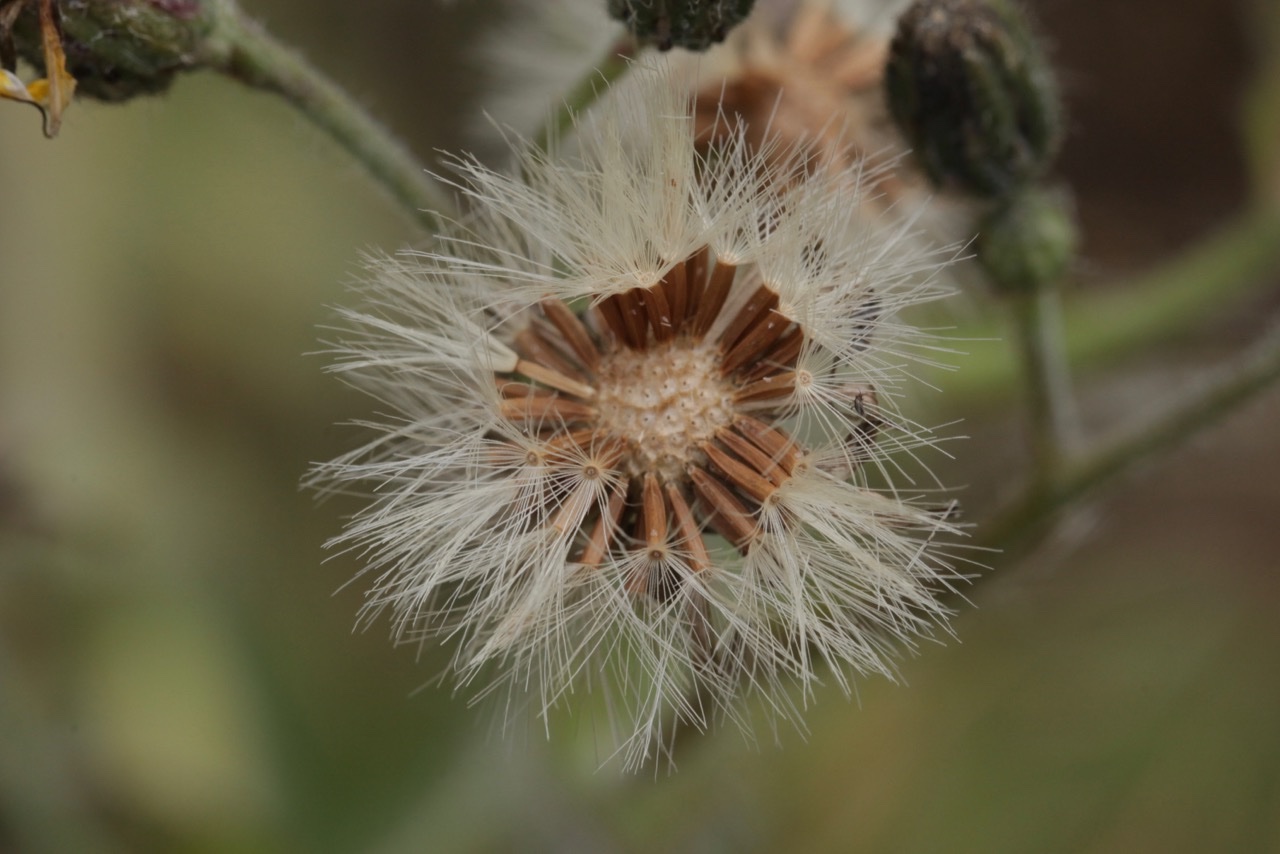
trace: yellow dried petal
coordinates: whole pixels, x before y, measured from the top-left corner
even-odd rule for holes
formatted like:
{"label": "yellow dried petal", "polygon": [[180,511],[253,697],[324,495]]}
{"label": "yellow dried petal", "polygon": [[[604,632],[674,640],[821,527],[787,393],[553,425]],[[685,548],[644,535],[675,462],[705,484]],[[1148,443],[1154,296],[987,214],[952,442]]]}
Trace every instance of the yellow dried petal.
{"label": "yellow dried petal", "polygon": [[0,97],[11,99],[27,103],[37,103],[28,89],[16,75],[7,70],[0,69]]}
{"label": "yellow dried petal", "polygon": [[76,84],[75,78],[66,70],[66,59],[60,35],[54,18],[53,0],[40,0],[40,21],[45,64],[48,78],[34,82],[29,88],[34,96],[37,85],[44,83],[47,88],[37,100],[44,108],[44,132],[46,137],[53,138],[60,128],[63,109],[70,103]]}
{"label": "yellow dried petal", "polygon": [[0,97],[33,105],[41,111],[44,121],[44,135],[52,139],[59,130],[63,111],[70,102],[76,87],[76,79],[66,70],[66,59],[53,11],[52,0],[41,0],[40,11],[40,21],[45,64],[50,76],[38,79],[27,85],[8,69],[0,69]]}

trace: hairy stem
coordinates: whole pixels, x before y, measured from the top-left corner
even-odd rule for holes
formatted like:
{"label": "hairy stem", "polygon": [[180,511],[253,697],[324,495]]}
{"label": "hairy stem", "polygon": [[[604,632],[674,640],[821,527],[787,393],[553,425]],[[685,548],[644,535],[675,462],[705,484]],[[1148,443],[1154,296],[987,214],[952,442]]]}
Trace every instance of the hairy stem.
{"label": "hairy stem", "polygon": [[1006,557],[1033,547],[1053,519],[1065,509],[1088,497],[1102,487],[1127,475],[1148,459],[1174,448],[1248,403],[1280,378],[1280,324],[1244,354],[1211,374],[1183,395],[1182,402],[1137,428],[1105,443],[1065,467],[1056,482],[1031,489],[991,523],[984,525],[979,544],[1004,551]]}
{"label": "hairy stem", "polygon": [[1053,285],[1044,285],[1013,296],[1011,302],[1013,308],[1030,422],[1030,440],[1033,462],[1033,483],[1050,483],[1078,440],[1078,417],[1071,389],[1063,337],[1061,309],[1058,288]]}
{"label": "hairy stem", "polygon": [[354,99],[290,48],[276,40],[230,2],[218,3],[213,29],[207,41],[207,64],[250,86],[278,93],[364,165],[373,178],[421,225],[431,230],[438,226],[440,215],[447,215],[452,207],[447,197],[412,153]]}
{"label": "hairy stem", "polygon": [[[1066,348],[1072,370],[1079,372],[1107,366],[1200,326],[1260,285],[1280,268],[1280,206],[1265,206],[1243,212],[1220,232],[1204,239],[1172,261],[1129,282],[1119,282],[1067,302],[1064,307]],[[983,344],[1004,337],[997,328],[966,328],[965,336],[974,339],[963,369],[948,379],[948,391],[972,397],[992,398],[1007,394],[1014,384],[1018,368],[1015,356],[999,343]]]}

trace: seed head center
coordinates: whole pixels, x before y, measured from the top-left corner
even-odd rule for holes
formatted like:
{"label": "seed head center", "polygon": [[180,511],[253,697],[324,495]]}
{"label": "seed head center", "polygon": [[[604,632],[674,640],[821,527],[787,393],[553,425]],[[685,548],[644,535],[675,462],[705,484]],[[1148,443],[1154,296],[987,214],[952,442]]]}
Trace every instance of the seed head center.
{"label": "seed head center", "polygon": [[720,351],[712,344],[680,338],[641,350],[621,348],[603,359],[597,377],[596,407],[599,427],[626,442],[628,449],[622,464],[633,478],[651,470],[665,480],[679,479],[689,463],[702,463],[704,456],[697,446],[713,437],[717,430],[733,423],[733,384],[720,373]]}

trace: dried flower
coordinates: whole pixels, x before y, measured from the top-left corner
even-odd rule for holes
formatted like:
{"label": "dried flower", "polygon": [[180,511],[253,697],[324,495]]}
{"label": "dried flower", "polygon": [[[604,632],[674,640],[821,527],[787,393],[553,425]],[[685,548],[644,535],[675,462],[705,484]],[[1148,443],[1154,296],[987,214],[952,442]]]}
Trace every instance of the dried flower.
{"label": "dried flower", "polygon": [[[899,158],[910,146],[891,118],[885,95],[885,68],[897,14],[907,6],[906,0],[759,0],[750,16],[705,54],[675,54],[671,60],[694,80],[699,95],[697,121],[700,138],[709,141],[732,126],[719,120],[722,112],[741,119],[749,145],[790,156],[802,148],[811,163],[837,171],[868,161],[893,167],[862,174],[863,181],[875,184],[860,195],[871,216],[890,211],[918,223],[921,231],[946,243],[970,238],[975,228],[968,203],[951,194],[937,194],[913,160]],[[570,86],[583,77],[599,56],[600,45],[614,43],[620,31],[599,10],[598,0],[506,0],[512,11],[511,25],[500,29],[483,47],[483,72],[499,80],[488,103],[489,112],[502,121],[532,134]]]}
{"label": "dried flower", "polygon": [[[47,138],[54,138],[59,132],[63,112],[69,104],[77,86],[77,79],[68,71],[58,11],[52,0],[39,0],[38,5],[32,7],[29,0],[3,0],[0,4],[0,98],[31,104],[41,111],[44,121],[44,133]],[[33,20],[33,33],[29,41],[23,43],[33,60],[42,63],[47,74],[28,85],[23,83],[13,72],[16,66],[16,49],[12,29],[28,6]]]}
{"label": "dried flower", "polygon": [[[742,117],[759,141],[765,128],[790,145],[806,147],[814,160],[845,167],[869,156],[884,158],[902,151],[901,138],[890,120],[883,96],[882,84],[894,9],[903,5],[897,0],[867,0],[776,2],[763,2],[756,16],[736,32],[724,50],[714,52],[702,66],[700,83],[704,110],[701,119],[706,128],[716,125],[716,101],[723,102],[725,112]],[[884,191],[899,195],[904,175],[886,171]]]}
{"label": "dried flower", "polygon": [[459,683],[530,700],[543,713],[584,687],[605,693],[627,764],[643,763],[680,722],[704,729],[720,714],[738,717],[735,694],[758,690],[780,716],[794,713],[792,685],[806,695],[825,668],[847,690],[849,671],[891,675],[894,649],[934,630],[946,614],[934,594],[956,577],[929,542],[949,525],[934,511],[866,483],[893,468],[886,452],[928,442],[895,409],[908,361],[929,355],[929,342],[893,317],[899,308],[935,296],[936,258],[905,259],[893,250],[895,237],[850,219],[859,208],[858,182],[753,150],[740,129],[711,155],[697,155],[689,91],[672,75],[648,70],[579,125],[575,157],[522,145],[516,175],[499,174],[469,159],[457,163],[474,213],[427,252],[372,260],[366,308],[343,312],[354,333],[339,345],[338,371],[400,413],[369,445],[316,471],[318,481],[374,485],[375,500],[337,541],[368,555],[375,578],[364,616],[389,612],[397,641],[451,637]]}

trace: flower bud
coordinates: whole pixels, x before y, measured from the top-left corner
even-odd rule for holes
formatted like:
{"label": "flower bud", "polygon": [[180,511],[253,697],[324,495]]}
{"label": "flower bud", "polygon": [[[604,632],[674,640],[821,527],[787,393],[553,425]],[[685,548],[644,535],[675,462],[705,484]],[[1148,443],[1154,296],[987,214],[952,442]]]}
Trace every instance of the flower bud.
{"label": "flower bud", "polygon": [[[202,61],[202,46],[213,25],[213,11],[204,0],[85,0],[59,4],[62,44],[68,72],[75,78],[77,94],[108,101],[124,101],[138,95],[158,93],[167,89],[177,72],[197,67]],[[34,3],[29,3],[14,24],[13,35],[18,55],[38,68],[45,69],[46,60]]]}
{"label": "flower bud", "polygon": [[1020,11],[1005,0],[919,0],[900,17],[886,72],[887,93],[892,113],[935,185],[956,187],[978,195],[1001,196],[1017,186],[1035,180],[1045,172],[1059,145],[1062,120],[1055,82],[1045,55]]}
{"label": "flower bud", "polygon": [[650,43],[665,51],[675,46],[697,51],[704,51],[713,44],[723,41],[729,31],[746,17],[756,0],[608,0],[608,11],[611,16],[625,23],[638,43]]}
{"label": "flower bud", "polygon": [[1038,288],[1056,281],[1064,272],[1074,254],[1078,237],[1069,201],[1061,191],[1025,186],[997,205],[983,218],[976,244],[977,257],[994,284],[1006,291]]}

